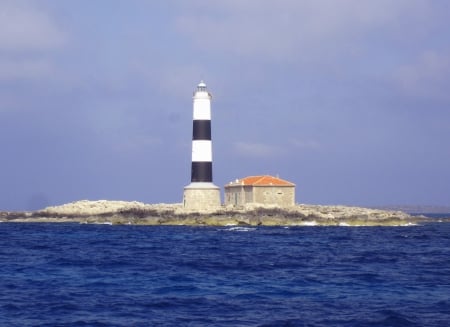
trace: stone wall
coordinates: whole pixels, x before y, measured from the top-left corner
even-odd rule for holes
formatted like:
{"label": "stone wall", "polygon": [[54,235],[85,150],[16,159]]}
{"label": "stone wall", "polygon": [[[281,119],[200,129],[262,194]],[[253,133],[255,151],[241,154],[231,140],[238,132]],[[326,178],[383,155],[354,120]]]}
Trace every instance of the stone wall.
{"label": "stone wall", "polygon": [[282,207],[286,207],[295,205],[295,186],[245,186],[237,185],[239,186],[225,187],[225,205],[240,206],[250,203],[256,203],[268,205],[276,205]]}
{"label": "stone wall", "polygon": [[247,202],[246,200],[246,194],[244,191],[244,186],[240,185],[236,186],[228,187],[225,187],[225,202],[224,200],[225,205],[240,206],[244,205],[244,204],[249,202],[247,198]]}
{"label": "stone wall", "polygon": [[295,187],[287,186],[264,186],[260,187],[253,187],[253,201],[257,203],[277,205],[283,207],[291,206],[295,205]]}
{"label": "stone wall", "polygon": [[220,193],[220,188],[185,188],[184,193],[183,204],[186,209],[198,210],[202,210],[207,209],[216,208],[221,206]]}

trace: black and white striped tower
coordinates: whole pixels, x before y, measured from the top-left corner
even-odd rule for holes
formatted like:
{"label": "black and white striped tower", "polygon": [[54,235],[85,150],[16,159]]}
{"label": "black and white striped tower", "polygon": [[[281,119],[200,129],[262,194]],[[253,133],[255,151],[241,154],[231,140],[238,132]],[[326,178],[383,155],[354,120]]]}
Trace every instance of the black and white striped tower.
{"label": "black and white striped tower", "polygon": [[191,183],[184,188],[184,207],[194,209],[205,209],[220,206],[220,188],[213,184],[212,173],[212,152],[211,129],[211,95],[208,91],[205,83],[202,80],[198,85],[193,97],[193,127],[192,150]]}

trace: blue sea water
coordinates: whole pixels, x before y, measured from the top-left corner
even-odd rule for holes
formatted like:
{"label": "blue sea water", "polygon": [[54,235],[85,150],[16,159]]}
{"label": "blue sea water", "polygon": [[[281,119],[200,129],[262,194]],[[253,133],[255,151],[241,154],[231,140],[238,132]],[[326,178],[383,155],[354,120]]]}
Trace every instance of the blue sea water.
{"label": "blue sea water", "polygon": [[295,228],[269,227],[248,228],[242,227],[168,227],[61,224],[0,223],[0,326],[448,326],[450,321],[450,223],[433,223],[404,227],[299,227]]}

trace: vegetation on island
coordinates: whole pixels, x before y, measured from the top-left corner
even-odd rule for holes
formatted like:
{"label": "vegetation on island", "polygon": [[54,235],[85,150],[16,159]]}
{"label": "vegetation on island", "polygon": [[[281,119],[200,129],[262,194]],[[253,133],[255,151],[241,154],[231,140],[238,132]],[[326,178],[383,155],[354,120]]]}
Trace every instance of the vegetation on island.
{"label": "vegetation on island", "polygon": [[221,207],[198,211],[184,209],[181,204],[145,204],[137,202],[107,201],[80,201],[56,207],[52,207],[32,212],[24,212],[0,213],[0,221],[21,222],[69,222],[107,224],[156,225],[222,226],[236,225],[241,226],[311,226],[315,225],[328,226],[388,226],[413,224],[428,219],[422,216],[412,216],[401,211],[384,210],[345,206],[299,205],[284,208],[271,206],[259,206],[254,204],[244,207]]}

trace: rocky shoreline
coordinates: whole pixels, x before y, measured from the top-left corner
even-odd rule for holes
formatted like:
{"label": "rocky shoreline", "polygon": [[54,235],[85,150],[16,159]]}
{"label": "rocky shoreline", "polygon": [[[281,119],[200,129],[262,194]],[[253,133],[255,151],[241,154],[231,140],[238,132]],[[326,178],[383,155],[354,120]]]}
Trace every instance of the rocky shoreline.
{"label": "rocky shoreline", "polygon": [[366,226],[390,226],[409,225],[431,219],[421,216],[412,216],[401,211],[395,211],[346,206],[331,206],[299,204],[288,208],[281,208],[273,206],[249,205],[242,207],[222,207],[199,212],[185,209],[181,204],[145,204],[140,202],[110,201],[103,200],[95,201],[84,200],[31,212],[0,212],[0,222],[48,222],[57,223],[64,222],[102,224],[157,225],[217,226]]}

